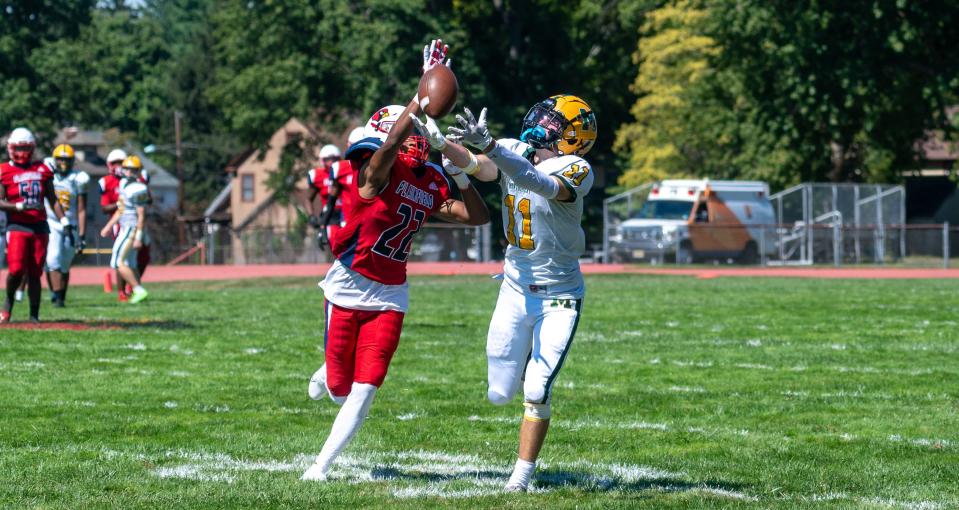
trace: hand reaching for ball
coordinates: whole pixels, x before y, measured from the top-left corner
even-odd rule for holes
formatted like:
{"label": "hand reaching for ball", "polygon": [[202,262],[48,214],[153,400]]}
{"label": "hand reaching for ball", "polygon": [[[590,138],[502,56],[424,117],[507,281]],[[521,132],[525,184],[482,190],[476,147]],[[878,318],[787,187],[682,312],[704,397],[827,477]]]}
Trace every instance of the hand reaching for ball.
{"label": "hand reaching for ball", "polygon": [[424,46],[423,53],[423,72],[424,74],[434,67],[441,64],[450,67],[451,63],[451,59],[446,59],[446,56],[449,49],[448,45],[443,44],[441,39],[433,39],[430,45]]}

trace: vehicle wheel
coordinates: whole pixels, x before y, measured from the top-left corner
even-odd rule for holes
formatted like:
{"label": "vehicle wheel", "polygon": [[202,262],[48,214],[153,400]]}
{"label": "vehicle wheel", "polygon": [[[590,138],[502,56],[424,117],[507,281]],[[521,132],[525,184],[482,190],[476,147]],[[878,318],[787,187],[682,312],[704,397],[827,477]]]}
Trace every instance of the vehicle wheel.
{"label": "vehicle wheel", "polygon": [[743,264],[756,265],[759,261],[759,255],[757,246],[754,241],[749,241],[745,246],[739,257],[739,262]]}
{"label": "vehicle wheel", "polygon": [[689,241],[684,241],[680,243],[679,248],[676,254],[676,262],[679,264],[692,264],[694,261],[692,245]]}

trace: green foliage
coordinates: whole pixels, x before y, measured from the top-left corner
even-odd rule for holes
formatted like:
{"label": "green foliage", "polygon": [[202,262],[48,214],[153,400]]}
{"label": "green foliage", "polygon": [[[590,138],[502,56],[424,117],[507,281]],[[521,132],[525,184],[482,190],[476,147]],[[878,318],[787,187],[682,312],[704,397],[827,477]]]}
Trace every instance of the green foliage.
{"label": "green foliage", "polygon": [[[684,2],[672,1],[649,17],[652,21],[667,16],[676,21],[670,26],[648,22],[648,31],[639,41],[637,91],[645,94],[634,106],[635,121],[621,129],[618,148],[631,162],[620,183],[629,184],[669,175],[757,178],[782,186],[802,181],[896,181],[902,171],[919,166],[916,141],[935,128],[951,136],[955,131],[944,114],[959,90],[959,35],[952,28],[959,20],[959,12],[951,4],[886,1],[850,4],[754,0]],[[698,6],[705,15],[689,24],[690,6]],[[697,41],[710,41],[697,49]]]}

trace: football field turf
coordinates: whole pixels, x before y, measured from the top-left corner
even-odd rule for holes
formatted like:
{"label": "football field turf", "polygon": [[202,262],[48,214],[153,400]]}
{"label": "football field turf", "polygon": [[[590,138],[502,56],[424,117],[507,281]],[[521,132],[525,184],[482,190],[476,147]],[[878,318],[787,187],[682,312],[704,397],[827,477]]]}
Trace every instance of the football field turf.
{"label": "football field turf", "polygon": [[[411,308],[389,376],[375,400],[367,423],[334,467],[330,483],[300,482],[297,478],[319,452],[337,409],[331,401],[313,402],[305,395],[308,378],[321,362],[323,311],[315,281],[272,280],[151,285],[151,298],[141,306],[120,306],[93,287],[71,289],[69,308],[57,311],[45,303],[42,318],[111,329],[29,331],[0,328],[0,508],[883,508],[928,509],[959,507],[959,371],[955,281],[889,281],[725,278],[704,280],[682,277],[609,275],[589,277],[587,300],[573,348],[554,389],[553,420],[531,494],[500,494],[515,457],[521,400],[500,408],[485,402],[485,335],[499,283],[484,277],[418,277],[411,280]],[[25,304],[18,305],[13,319],[25,320]]]}

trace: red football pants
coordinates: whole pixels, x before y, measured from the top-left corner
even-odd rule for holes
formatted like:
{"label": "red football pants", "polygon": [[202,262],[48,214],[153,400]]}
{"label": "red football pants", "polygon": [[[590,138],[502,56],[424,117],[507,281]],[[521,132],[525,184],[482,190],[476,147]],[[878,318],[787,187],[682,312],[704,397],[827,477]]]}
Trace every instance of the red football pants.
{"label": "red football pants", "polygon": [[327,367],[327,385],[332,395],[339,397],[349,395],[353,382],[369,384],[380,387],[385,379],[390,361],[398,346],[401,332],[404,313],[396,311],[368,311],[347,309],[327,302],[327,322],[325,356]]}
{"label": "red football pants", "polygon": [[45,260],[49,235],[18,231],[7,231],[7,253],[8,275],[19,278],[25,273],[29,276],[38,277],[42,276],[42,271]]}

